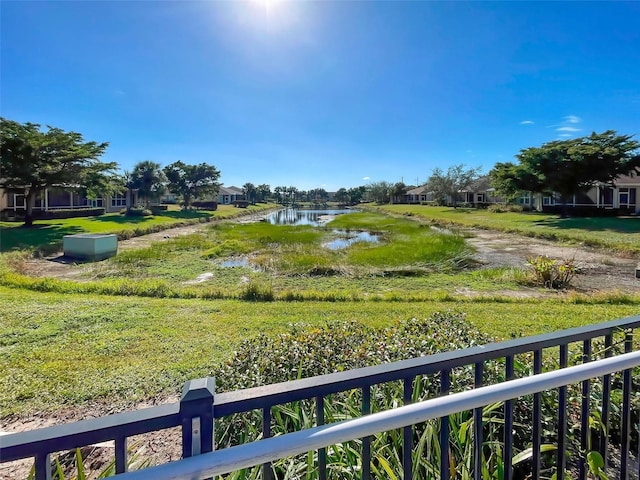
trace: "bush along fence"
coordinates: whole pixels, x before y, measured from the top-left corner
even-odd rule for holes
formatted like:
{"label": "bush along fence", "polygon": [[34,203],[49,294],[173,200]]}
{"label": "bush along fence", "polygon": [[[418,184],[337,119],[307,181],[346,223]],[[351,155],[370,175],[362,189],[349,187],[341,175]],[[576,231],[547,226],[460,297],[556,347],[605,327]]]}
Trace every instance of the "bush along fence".
{"label": "bush along fence", "polygon": [[[186,382],[181,402],[0,437],[1,462],[35,456],[35,478],[51,478],[50,453],[114,439],[116,472],[125,473],[127,466],[127,437],[181,425],[183,460],[129,473],[124,478],[206,478],[229,473],[225,478],[403,478],[407,479],[492,478],[506,479],[529,478],[638,478],[640,467],[637,462],[640,395],[640,352],[635,351],[640,316],[546,334],[461,349],[372,366],[218,394],[213,377]],[[465,338],[471,334],[453,314],[438,314],[426,321],[411,320],[393,330],[378,331],[377,342],[357,342],[348,350],[354,331],[345,324],[310,333],[313,344],[298,332],[274,339],[273,370],[302,378],[304,357],[321,369],[323,364],[331,361],[334,347],[344,347],[342,354],[371,364],[376,357],[386,359],[406,349],[413,353],[438,339],[435,326],[444,324],[449,336]],[[238,379],[260,383],[269,352],[262,357],[257,347],[266,346],[266,336],[248,344],[217,375],[244,364],[252,366],[226,382],[234,383]]]}

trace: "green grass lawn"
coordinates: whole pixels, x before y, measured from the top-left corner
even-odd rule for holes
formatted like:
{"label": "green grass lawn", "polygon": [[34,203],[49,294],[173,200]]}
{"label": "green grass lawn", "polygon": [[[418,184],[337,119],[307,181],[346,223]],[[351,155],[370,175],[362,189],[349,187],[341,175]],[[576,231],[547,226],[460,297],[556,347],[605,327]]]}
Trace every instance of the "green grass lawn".
{"label": "green grass lawn", "polygon": [[640,217],[626,218],[598,217],[574,218],[561,218],[555,215],[533,212],[516,213],[512,212],[493,213],[485,209],[438,207],[418,205],[383,205],[375,208],[392,213],[417,216],[439,223],[444,223],[502,231],[572,243],[577,243],[635,254],[640,254]]}
{"label": "green grass lawn", "polygon": [[0,418],[39,410],[52,411],[93,401],[106,401],[124,404],[146,400],[156,395],[177,392],[185,380],[207,375],[216,364],[228,358],[241,340],[266,332],[276,333],[289,330],[291,323],[323,324],[335,320],[351,320],[374,326],[385,326],[402,319],[423,318],[436,311],[452,310],[466,312],[468,320],[484,332],[498,339],[546,332],[638,314],[638,305],[576,304],[554,300],[534,300],[517,303],[473,302],[283,302],[257,303],[232,300],[219,301],[120,297],[86,294],[55,294],[0,287],[0,295],[3,311],[0,322]]}
{"label": "green grass lawn", "polygon": [[251,213],[275,207],[275,204],[258,204],[242,210],[229,205],[220,205],[216,211],[209,211],[193,210],[185,211],[174,209],[159,214],[146,217],[130,217],[115,213],[94,217],[86,217],[50,220],[36,220],[32,228],[24,228],[22,222],[0,222],[0,252],[5,252],[17,249],[36,249],[46,253],[58,251],[62,244],[63,235],[83,233],[111,233],[120,234],[125,237],[135,236],[164,228],[187,223],[196,223],[201,220],[230,218],[243,214]]}

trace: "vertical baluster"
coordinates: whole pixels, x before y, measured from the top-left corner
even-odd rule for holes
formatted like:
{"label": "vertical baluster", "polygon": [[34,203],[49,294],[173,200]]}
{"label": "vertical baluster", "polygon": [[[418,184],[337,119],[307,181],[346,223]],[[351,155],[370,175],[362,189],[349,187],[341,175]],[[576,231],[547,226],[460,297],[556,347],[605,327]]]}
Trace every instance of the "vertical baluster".
{"label": "vertical baluster", "polygon": [[[263,408],[263,412],[262,439],[271,438],[271,406],[266,406]],[[263,480],[270,480],[273,478],[272,471],[272,466],[271,462],[263,463]]]}
{"label": "vertical baluster", "polygon": [[[412,475],[413,464],[412,460],[413,436],[412,426],[410,425],[403,428],[403,476],[404,480],[412,480]],[[403,380],[403,401],[404,405],[408,405],[412,402],[414,377],[410,377]]]}
{"label": "vertical baluster", "polygon": [[[483,407],[479,407],[474,409],[474,478],[476,480],[482,480],[483,445]],[[483,374],[483,362],[479,362],[475,364],[474,381],[474,387],[477,388],[482,386]]]}
{"label": "vertical baluster", "polygon": [[[628,369],[623,372],[623,403],[621,413],[621,456],[620,479],[628,479],[628,472],[630,445],[630,435],[631,397],[631,369]],[[629,353],[632,351],[633,335],[630,331],[625,334],[625,353]]]}
{"label": "vertical baluster", "polygon": [[[587,472],[585,456],[588,449],[590,430],[589,424],[590,406],[590,380],[586,380],[582,382],[581,415],[581,448],[585,455],[579,456],[579,479],[586,479]],[[591,339],[583,341],[583,363],[588,363],[591,359]]]}
{"label": "vertical baluster", "polygon": [[[319,480],[326,480],[326,448],[320,448],[318,451],[318,464]],[[324,397],[320,395],[316,397],[316,424],[319,426],[324,424]]]}
{"label": "vertical baluster", "polygon": [[[609,427],[611,384],[611,375],[609,373],[603,377],[603,396],[602,403],[601,420],[604,432],[600,431],[600,453],[604,461],[604,471],[606,472],[607,468],[608,438],[610,431]],[[612,356],[613,335],[611,333],[605,336],[605,357],[607,358]]]}
{"label": "vertical baluster", "polygon": [[[450,478],[449,467],[449,417],[440,417],[440,480],[447,480]],[[447,395],[450,390],[450,369],[441,370],[441,386],[440,390],[441,396]]]}
{"label": "vertical baluster", "polygon": [[50,455],[47,453],[42,453],[35,456],[35,480],[51,480],[51,466]]}
{"label": "vertical baluster", "polygon": [[116,474],[124,473],[128,470],[127,459],[127,437],[122,436],[115,439],[115,470]]}
{"label": "vertical baluster", "polygon": [[[505,425],[504,430],[504,480],[512,480],[513,472],[512,466],[513,448],[513,400],[506,400],[504,408]],[[506,381],[514,379],[514,357],[509,355],[506,359]]]}
{"label": "vertical baluster", "polygon": [[[371,458],[371,437],[370,436],[362,438],[362,480],[370,480]],[[362,387],[363,400],[362,398],[362,414],[367,415],[371,413],[371,386]]]}
{"label": "vertical baluster", "polygon": [[[533,452],[532,465],[532,477],[536,479],[540,479],[541,463],[541,457],[540,453],[541,447],[541,393],[535,393],[533,396],[533,437],[532,448]],[[534,375],[542,373],[542,350],[534,350]]]}
{"label": "vertical baluster", "polygon": [[[566,453],[567,417],[567,386],[563,386],[559,388],[558,419],[558,439],[557,462],[557,480],[565,480]],[[568,364],[568,345],[563,343],[560,347],[560,368],[566,368]]]}

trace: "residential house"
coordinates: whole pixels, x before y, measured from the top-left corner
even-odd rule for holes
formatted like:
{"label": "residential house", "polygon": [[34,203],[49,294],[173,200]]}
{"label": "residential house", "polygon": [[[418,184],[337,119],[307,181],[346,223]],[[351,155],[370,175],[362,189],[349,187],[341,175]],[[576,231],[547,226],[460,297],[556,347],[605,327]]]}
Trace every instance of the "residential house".
{"label": "residential house", "polygon": [[465,204],[477,206],[485,206],[489,204],[497,204],[506,203],[506,200],[502,197],[496,194],[495,190],[491,185],[489,176],[481,176],[466,189],[459,191],[456,199],[458,204]]}
{"label": "residential house", "polygon": [[[640,176],[621,176],[611,185],[600,183],[589,190],[575,195],[566,201],[565,206],[572,208],[591,208],[612,209],[640,214]],[[456,204],[462,205],[485,206],[491,204],[505,203],[506,199],[496,194],[495,189],[491,187],[489,178],[485,176],[480,178],[467,189],[459,191],[456,197]],[[516,199],[516,203],[540,211],[547,209],[551,210],[562,205],[562,200],[559,194],[533,194],[525,192]],[[426,185],[407,191],[407,203],[419,203],[430,202],[434,200],[432,192],[428,192]],[[447,195],[445,200],[449,204],[453,203]]]}
{"label": "residential house", "polygon": [[410,204],[419,204],[425,202],[429,202],[434,201],[433,192],[430,192],[426,186],[421,186],[408,190],[406,194],[406,202]]}
{"label": "residential house", "polygon": [[[577,194],[566,200],[564,205],[568,207],[585,207],[622,210],[631,213],[640,213],[640,176],[621,176],[616,179],[613,185],[601,183],[596,185],[586,192]],[[541,210],[547,207],[553,207],[563,205],[562,198],[557,194],[551,195],[536,195],[534,198],[534,208]]]}
{"label": "residential house", "polygon": [[[105,196],[95,199],[90,199],[67,186],[53,186],[44,189],[36,194],[34,210],[45,211],[67,209],[94,208],[104,208],[106,212],[117,212],[131,204],[135,205],[137,202],[137,193],[132,191],[131,198],[127,198],[127,191],[109,196]],[[26,199],[22,192],[13,190],[0,188],[0,212],[11,211],[18,213],[22,212],[26,210]]]}
{"label": "residential house", "polygon": [[238,201],[244,200],[244,195],[242,189],[234,186],[227,187],[221,186],[218,194],[217,199],[218,204],[227,205],[232,204]]}

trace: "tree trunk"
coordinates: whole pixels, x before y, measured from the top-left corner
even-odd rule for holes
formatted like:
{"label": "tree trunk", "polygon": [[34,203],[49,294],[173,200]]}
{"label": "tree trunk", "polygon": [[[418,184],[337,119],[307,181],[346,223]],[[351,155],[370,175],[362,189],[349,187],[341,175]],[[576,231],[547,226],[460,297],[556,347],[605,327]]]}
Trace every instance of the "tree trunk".
{"label": "tree trunk", "polygon": [[566,195],[563,194],[561,198],[562,199],[561,212],[561,218],[568,218],[569,216],[569,210],[568,208]]}
{"label": "tree trunk", "polygon": [[26,207],[25,214],[25,220],[24,227],[33,227],[33,210],[35,203],[35,189],[30,187],[25,196]]}

